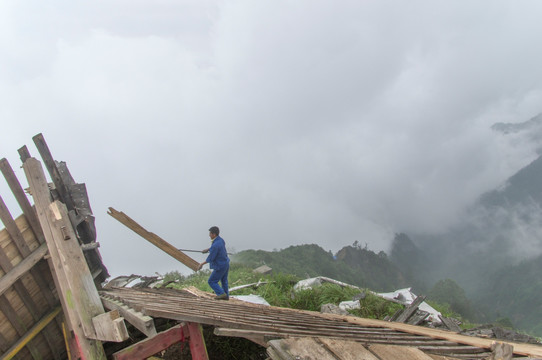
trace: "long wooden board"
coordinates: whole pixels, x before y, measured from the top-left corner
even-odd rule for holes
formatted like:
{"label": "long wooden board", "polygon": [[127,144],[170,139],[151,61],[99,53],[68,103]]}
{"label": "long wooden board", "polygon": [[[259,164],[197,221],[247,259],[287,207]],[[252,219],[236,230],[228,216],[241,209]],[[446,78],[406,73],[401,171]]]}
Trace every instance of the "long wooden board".
{"label": "long wooden board", "polygon": [[131,218],[122,212],[120,212],[109,206],[109,210],[108,214],[148,241],[162,250],[191,269],[197,272],[199,265],[199,263],[157,235],[148,231]]}
{"label": "long wooden board", "polygon": [[58,291],[64,314],[68,320],[69,328],[73,331],[83,357],[87,359],[106,359],[105,353],[100,342],[88,338],[96,333],[91,321],[94,316],[104,313],[104,309],[76,237],[75,232],[69,220],[65,205],[57,200],[52,201],[50,192],[41,163],[36,158],[30,158],[25,161],[23,167],[31,189],[35,204],[39,221],[42,228],[52,261],[55,284]]}

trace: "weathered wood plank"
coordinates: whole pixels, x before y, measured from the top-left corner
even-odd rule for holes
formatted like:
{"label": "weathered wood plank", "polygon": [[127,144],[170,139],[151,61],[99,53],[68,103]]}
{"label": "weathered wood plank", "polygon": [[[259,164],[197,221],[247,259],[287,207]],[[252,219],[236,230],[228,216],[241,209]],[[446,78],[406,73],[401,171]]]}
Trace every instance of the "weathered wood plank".
{"label": "weathered wood plank", "polygon": [[209,359],[202,331],[202,327],[200,323],[189,322],[185,324],[187,326],[190,338],[189,344],[192,357],[193,360],[209,360]]}
{"label": "weathered wood plank", "polygon": [[2,294],[11,286],[25,274],[38,262],[47,254],[48,250],[46,244],[42,244],[39,248],[33,251],[31,255],[27,257],[10,270],[3,276],[0,279],[0,295]]}
{"label": "weathered wood plank", "polygon": [[398,322],[402,323],[406,322],[411,315],[415,313],[421,303],[425,300],[425,296],[422,295],[417,297],[398,317],[395,321]]}
{"label": "weathered wood plank", "polygon": [[74,209],[74,205],[70,195],[69,194],[66,185],[62,179],[61,175],[48,146],[42,134],[41,133],[34,136],[33,139],[35,145],[42,158],[46,168],[55,186],[56,191],[59,193],[60,197],[68,209],[69,210]]}
{"label": "weathered wood plank", "polygon": [[37,215],[35,210],[30,203],[25,193],[12,168],[7,159],[4,158],[0,160],[0,169],[10,189],[23,212],[27,220],[39,243],[44,243],[45,241]]}
{"label": "weathered wood plank", "polygon": [[414,314],[410,316],[406,323],[413,325],[418,325],[424,321],[424,320],[430,316],[430,313],[426,311],[420,310],[418,309]]}
{"label": "weathered wood plank", "polygon": [[461,333],[461,329],[455,322],[448,318],[442,316],[442,315],[438,315],[439,318],[446,327],[447,328],[451,331],[459,333],[460,331]]}
{"label": "weathered wood plank", "polygon": [[345,340],[341,340],[322,337],[318,337],[318,341],[326,346],[328,350],[332,353],[338,358],[342,360],[380,360],[368,350],[364,346],[358,342]]}
{"label": "weathered wood plank", "polygon": [[510,344],[508,344],[500,342],[495,342],[491,347],[492,352],[490,358],[489,356],[488,360],[511,360],[513,357],[513,346]]}
{"label": "weathered wood plank", "polygon": [[148,337],[154,337],[157,333],[156,329],[154,325],[154,321],[152,317],[144,315],[129,307],[121,302],[103,297],[101,297],[102,302],[105,308],[112,310],[118,310],[123,318],[130,323]]}
{"label": "weathered wood plank", "polygon": [[328,351],[326,347],[319,343],[313,338],[302,337],[304,338],[290,338],[279,340],[275,340],[269,341],[269,345],[284,359],[308,359],[331,360],[338,360],[333,354]]}
{"label": "weathered wood plank", "polygon": [[113,359],[118,360],[143,360],[165,349],[189,336],[188,329],[185,327],[183,331],[183,326],[178,325],[160,333],[151,338],[148,338],[128,347],[113,354]]}
{"label": "weathered wood plank", "polygon": [[148,231],[132,219],[122,212],[120,212],[109,206],[109,210],[108,214],[148,241],[162,250],[194,271],[198,271],[199,264],[197,261],[191,258],[178,249],[155,234]]}
{"label": "weathered wood plank", "polygon": [[403,346],[389,345],[370,345],[369,350],[378,356],[381,360],[394,360],[398,359],[409,360],[433,360],[431,357],[420,350],[416,348]]}
{"label": "weathered wood plank", "polygon": [[255,333],[252,331],[250,331],[235,329],[215,327],[214,334],[218,336],[237,337],[244,338],[249,340],[263,347],[267,347],[268,346],[267,342],[272,339],[277,338],[281,336],[272,337],[274,338],[269,338],[266,333],[258,332],[260,333]]}
{"label": "weathered wood plank", "polygon": [[23,167],[31,189],[41,227],[42,227],[51,258],[52,270],[64,313],[68,320],[69,328],[74,332],[84,357],[95,359],[105,359],[105,353],[100,342],[88,339],[91,336],[96,334],[91,319],[104,311],[91,275],[68,217],[65,205],[58,201],[52,202],[51,196],[43,170],[39,161],[33,158],[25,160]]}
{"label": "weathered wood plank", "polygon": [[124,318],[120,317],[118,310],[111,310],[113,311],[95,316],[92,320],[96,335],[96,339],[101,341],[120,342],[128,339],[129,335],[126,327],[124,322]]}

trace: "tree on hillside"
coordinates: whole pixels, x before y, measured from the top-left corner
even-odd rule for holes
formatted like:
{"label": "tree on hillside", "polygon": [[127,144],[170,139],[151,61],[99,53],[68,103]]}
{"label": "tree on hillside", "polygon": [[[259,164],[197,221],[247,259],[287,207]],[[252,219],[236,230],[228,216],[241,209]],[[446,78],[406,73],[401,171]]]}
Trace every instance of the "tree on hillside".
{"label": "tree on hillside", "polygon": [[464,290],[452,279],[445,279],[437,282],[430,291],[428,295],[428,298],[436,302],[445,303],[450,305],[451,310],[467,318],[472,319],[473,317],[473,313],[470,302],[466,295]]}

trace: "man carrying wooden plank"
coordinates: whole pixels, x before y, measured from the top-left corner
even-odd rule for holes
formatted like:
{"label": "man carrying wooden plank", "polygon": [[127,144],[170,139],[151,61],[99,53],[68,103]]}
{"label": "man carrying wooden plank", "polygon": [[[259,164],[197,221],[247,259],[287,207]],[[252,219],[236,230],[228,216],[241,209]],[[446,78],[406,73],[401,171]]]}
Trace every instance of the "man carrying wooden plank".
{"label": "man carrying wooden plank", "polygon": [[[225,245],[225,241],[219,236],[219,228],[216,226],[212,226],[209,230],[209,234],[212,243],[210,248],[203,250],[202,253],[209,253],[207,259],[203,262],[199,264],[198,271],[206,264],[209,263],[212,270],[213,270],[208,280],[208,283],[215,293],[216,295],[215,299],[220,300],[228,300],[229,298],[228,280],[229,266],[229,260]],[[220,281],[222,288],[218,283]]]}

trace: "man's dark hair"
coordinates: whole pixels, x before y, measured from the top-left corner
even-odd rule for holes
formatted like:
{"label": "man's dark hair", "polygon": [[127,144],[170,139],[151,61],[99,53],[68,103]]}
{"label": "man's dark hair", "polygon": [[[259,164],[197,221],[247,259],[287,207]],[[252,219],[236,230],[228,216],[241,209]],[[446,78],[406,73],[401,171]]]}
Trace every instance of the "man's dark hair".
{"label": "man's dark hair", "polygon": [[212,226],[209,230],[209,232],[214,234],[218,236],[220,231],[218,227],[216,226]]}

